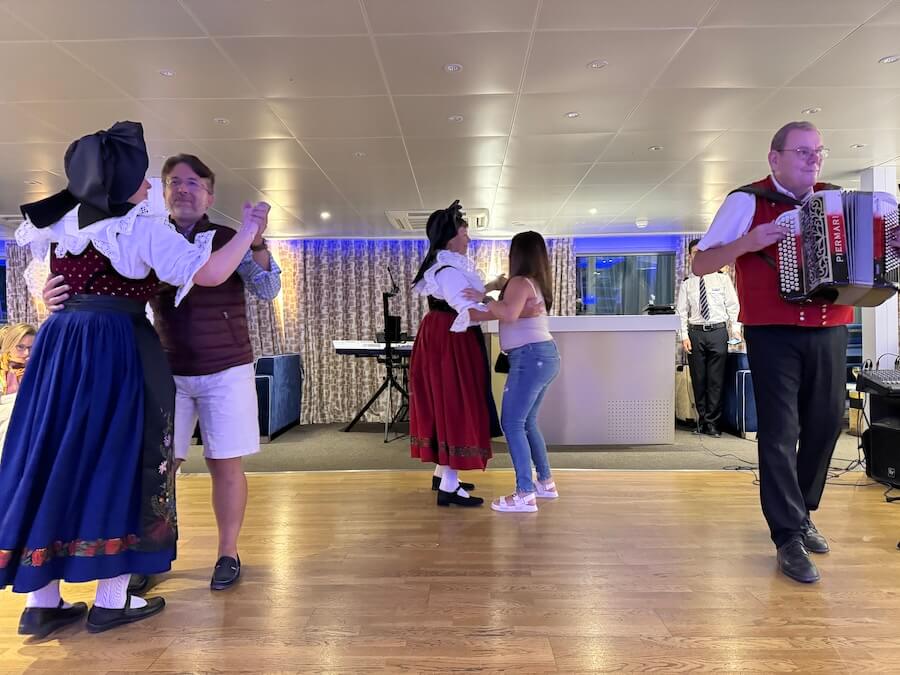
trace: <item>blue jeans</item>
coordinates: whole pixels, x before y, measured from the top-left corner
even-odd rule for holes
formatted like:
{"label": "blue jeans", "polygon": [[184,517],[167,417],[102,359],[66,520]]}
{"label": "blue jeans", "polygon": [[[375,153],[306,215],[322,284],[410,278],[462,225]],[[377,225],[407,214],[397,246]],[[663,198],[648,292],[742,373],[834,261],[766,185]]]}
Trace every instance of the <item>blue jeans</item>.
{"label": "blue jeans", "polygon": [[503,398],[501,424],[505,436],[516,475],[516,489],[521,492],[534,492],[531,466],[533,461],[539,480],[544,481],[551,477],[546,445],[537,424],[538,411],[548,387],[558,374],[560,367],[560,357],[555,341],[548,341],[528,344],[508,351],[510,369]]}

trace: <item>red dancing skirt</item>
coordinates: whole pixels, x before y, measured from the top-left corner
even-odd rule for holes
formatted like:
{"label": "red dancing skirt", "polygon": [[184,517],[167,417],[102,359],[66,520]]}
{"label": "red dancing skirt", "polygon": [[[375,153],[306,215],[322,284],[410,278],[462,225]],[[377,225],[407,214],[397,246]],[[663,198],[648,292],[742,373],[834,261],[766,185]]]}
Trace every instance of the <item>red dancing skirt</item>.
{"label": "red dancing skirt", "polygon": [[412,457],[446,466],[458,470],[485,469],[492,455],[491,437],[501,435],[496,409],[490,389],[490,370],[482,330],[476,325],[461,333],[451,332],[450,328],[457,314],[433,309],[426,314],[420,326],[411,355],[410,368],[410,432]]}

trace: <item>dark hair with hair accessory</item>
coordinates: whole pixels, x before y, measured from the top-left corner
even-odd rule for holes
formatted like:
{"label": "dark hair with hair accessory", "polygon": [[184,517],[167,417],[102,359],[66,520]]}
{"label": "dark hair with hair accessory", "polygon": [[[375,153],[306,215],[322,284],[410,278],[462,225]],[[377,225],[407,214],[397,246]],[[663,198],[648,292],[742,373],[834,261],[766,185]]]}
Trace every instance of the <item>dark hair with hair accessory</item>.
{"label": "dark hair with hair accessory", "polygon": [[426,224],[426,232],[429,242],[429,249],[412,283],[414,285],[423,278],[425,271],[435,263],[439,250],[445,250],[447,245],[456,235],[460,227],[468,227],[468,223],[462,216],[462,209],[459,200],[455,200],[449,207],[432,212]]}

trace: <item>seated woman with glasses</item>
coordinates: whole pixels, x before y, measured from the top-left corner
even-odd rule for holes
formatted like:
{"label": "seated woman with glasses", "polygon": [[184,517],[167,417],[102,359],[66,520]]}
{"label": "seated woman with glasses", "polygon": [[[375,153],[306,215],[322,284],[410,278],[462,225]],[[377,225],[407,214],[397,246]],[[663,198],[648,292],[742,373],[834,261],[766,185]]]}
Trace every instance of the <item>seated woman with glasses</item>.
{"label": "seated woman with glasses", "polygon": [[16,394],[27,364],[36,333],[35,327],[25,323],[20,323],[7,326],[0,330],[0,395]]}
{"label": "seated woman with glasses", "polygon": [[29,324],[21,323],[3,327],[0,331],[0,459],[2,459],[2,449],[10,416],[13,408],[13,404],[20,385],[36,334],[36,329]]}

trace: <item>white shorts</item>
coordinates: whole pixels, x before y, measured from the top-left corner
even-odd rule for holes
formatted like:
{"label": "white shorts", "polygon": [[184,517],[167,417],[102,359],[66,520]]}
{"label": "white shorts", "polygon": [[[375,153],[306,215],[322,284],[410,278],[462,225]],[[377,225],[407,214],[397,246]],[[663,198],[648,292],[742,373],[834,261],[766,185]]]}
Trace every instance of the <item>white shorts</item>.
{"label": "white shorts", "polygon": [[209,459],[228,459],[246,456],[260,452],[258,410],[254,369],[251,363],[227,369],[218,373],[199,376],[174,376],[176,391],[174,430],[174,449],[176,459],[186,459],[190,442],[199,419],[205,457]]}

